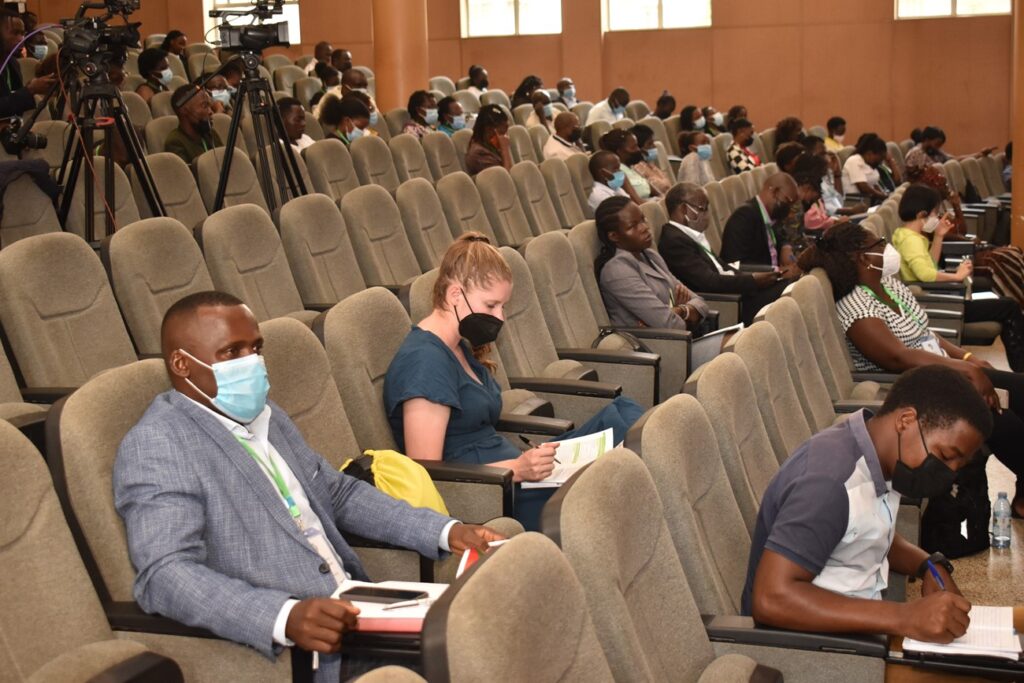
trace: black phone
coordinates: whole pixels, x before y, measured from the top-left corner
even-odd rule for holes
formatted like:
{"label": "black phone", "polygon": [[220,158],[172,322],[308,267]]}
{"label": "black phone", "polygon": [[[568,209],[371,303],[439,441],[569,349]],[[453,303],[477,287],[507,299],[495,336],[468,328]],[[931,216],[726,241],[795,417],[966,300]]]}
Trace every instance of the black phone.
{"label": "black phone", "polygon": [[389,604],[406,601],[427,598],[429,594],[424,591],[408,590],[368,586],[356,586],[340,593],[338,597],[345,600]]}

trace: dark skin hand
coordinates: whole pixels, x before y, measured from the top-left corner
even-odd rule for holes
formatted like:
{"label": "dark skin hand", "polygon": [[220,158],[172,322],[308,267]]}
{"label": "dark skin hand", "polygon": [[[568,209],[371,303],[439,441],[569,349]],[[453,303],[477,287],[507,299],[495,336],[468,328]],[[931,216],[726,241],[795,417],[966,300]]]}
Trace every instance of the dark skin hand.
{"label": "dark skin hand", "polygon": [[355,628],[360,610],[347,601],[330,598],[311,598],[299,602],[292,607],[286,623],[285,636],[303,650],[324,653],[334,653],[340,651],[343,633]]}

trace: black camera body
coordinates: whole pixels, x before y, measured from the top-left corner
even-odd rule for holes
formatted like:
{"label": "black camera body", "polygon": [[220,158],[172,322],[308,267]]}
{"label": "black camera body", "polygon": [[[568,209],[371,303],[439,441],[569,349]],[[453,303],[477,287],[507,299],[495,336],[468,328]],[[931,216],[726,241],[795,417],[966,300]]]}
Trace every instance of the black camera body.
{"label": "black camera body", "polygon": [[24,149],[31,149],[38,150],[46,148],[48,141],[46,136],[35,133],[29,130],[19,135],[19,132],[23,126],[23,121],[21,117],[11,117],[7,120],[11,123],[0,132],[0,144],[8,154],[19,156]]}
{"label": "black camera body", "polygon": [[[249,10],[230,11],[224,10],[210,10],[209,16],[226,20],[219,26],[221,49],[250,51],[258,54],[268,47],[290,46],[287,22],[263,23],[274,16],[283,13],[283,0],[253,0],[253,8]],[[260,23],[241,26],[236,26],[229,23],[231,17],[251,17]]]}

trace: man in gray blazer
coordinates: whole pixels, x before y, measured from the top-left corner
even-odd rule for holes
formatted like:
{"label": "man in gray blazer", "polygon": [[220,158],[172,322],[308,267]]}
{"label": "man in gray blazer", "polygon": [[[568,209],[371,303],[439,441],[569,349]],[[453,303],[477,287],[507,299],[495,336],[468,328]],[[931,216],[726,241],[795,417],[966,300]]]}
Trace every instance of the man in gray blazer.
{"label": "man in gray blazer", "polygon": [[322,654],[316,680],[339,680],[341,632],[354,626],[358,610],[348,602],[328,598],[345,578],[368,580],[358,558],[342,536],[342,531],[414,550],[433,559],[471,547],[485,551],[488,541],[502,538],[487,527],[465,525],[429,510],[414,508],[340,472],[309,447],[283,409],[265,400],[269,385],[261,355],[262,337],[252,312],[237,298],[217,292],[205,292],[184,297],[166,313],[162,328],[162,351],[174,390],[159,395],[120,445],[113,476],[115,504],[125,523],[131,559],[138,571],[133,592],[142,608],[250,646],[270,658],[291,644]]}

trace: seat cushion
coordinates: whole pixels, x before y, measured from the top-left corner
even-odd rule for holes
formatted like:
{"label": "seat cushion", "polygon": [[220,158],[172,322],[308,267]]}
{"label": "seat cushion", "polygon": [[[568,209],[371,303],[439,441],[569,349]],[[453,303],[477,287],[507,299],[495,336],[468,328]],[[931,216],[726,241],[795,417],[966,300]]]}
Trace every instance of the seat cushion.
{"label": "seat cushion", "polygon": [[132,657],[147,652],[147,648],[139,643],[128,640],[109,640],[88,644],[63,653],[40,668],[28,679],[31,683],[82,682],[101,679],[104,671]]}
{"label": "seat cushion", "polygon": [[320,314],[318,311],[306,310],[301,310],[286,315],[285,317],[295,319],[311,327],[313,322]]}
{"label": "seat cushion", "polygon": [[771,683],[783,681],[782,673],[777,670],[759,665],[756,661],[744,655],[734,654],[727,654],[718,657],[705,668],[699,679],[699,683],[716,683],[748,681],[752,683]]}
{"label": "seat cushion", "polygon": [[48,405],[16,402],[7,402],[5,403],[0,403],[0,419],[5,420],[10,420],[28,415],[45,413],[49,407]]}

